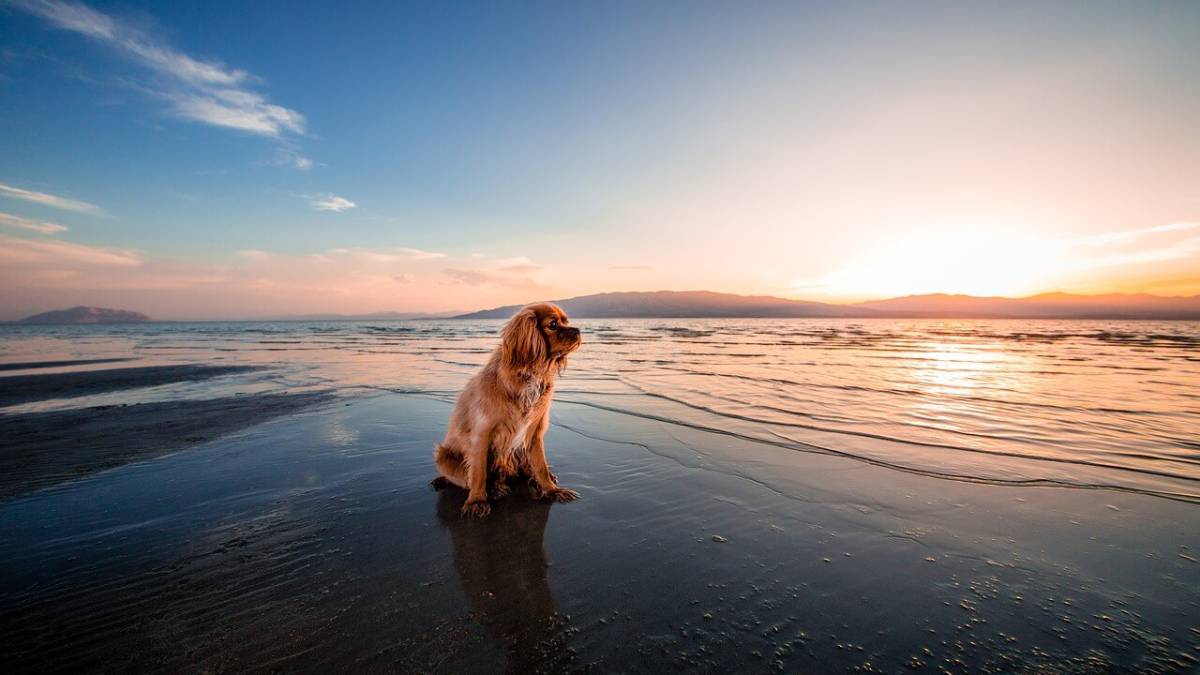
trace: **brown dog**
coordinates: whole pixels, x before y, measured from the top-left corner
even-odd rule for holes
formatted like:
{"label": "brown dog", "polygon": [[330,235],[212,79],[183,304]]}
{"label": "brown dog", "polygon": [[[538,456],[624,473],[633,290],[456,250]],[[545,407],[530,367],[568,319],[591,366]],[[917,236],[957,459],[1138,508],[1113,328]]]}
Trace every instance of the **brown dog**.
{"label": "brown dog", "polygon": [[559,486],[546,461],[543,438],[549,424],[549,413],[556,376],[565,368],[568,355],[581,345],[580,331],[568,325],[568,316],[554,304],[543,303],[524,307],[502,329],[502,340],[483,369],[470,380],[458,398],[443,442],[436,446],[434,456],[440,476],[432,483],[439,488],[447,482],[468,490],[469,494],[462,510],[463,515],[481,517],[490,514],[487,489],[489,472],[496,476],[492,496],[499,499],[508,493],[508,479],[519,474],[528,476],[535,497],[563,502],[574,500],[579,494]]}

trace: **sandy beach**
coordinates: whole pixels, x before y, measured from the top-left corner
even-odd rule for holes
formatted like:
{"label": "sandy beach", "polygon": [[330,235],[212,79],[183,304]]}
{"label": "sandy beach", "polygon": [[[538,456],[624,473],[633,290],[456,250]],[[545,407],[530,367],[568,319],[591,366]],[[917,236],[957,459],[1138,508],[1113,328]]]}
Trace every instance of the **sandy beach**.
{"label": "sandy beach", "polygon": [[[17,393],[25,406],[0,417],[5,472],[0,513],[0,652],[5,672],[253,671],[470,672],[671,671],[1186,672],[1196,669],[1200,650],[1200,513],[1191,501],[1107,489],[952,480],[821,452],[804,452],[660,414],[649,404],[600,405],[577,391],[590,372],[585,362],[573,383],[568,373],[546,441],[559,481],[583,495],[575,504],[541,504],[518,489],[482,521],[460,519],[461,491],[431,489],[431,453],[452,406],[453,390],[356,387],[339,392],[264,392],[191,400],[149,400],[125,363],[88,375],[15,371],[46,382]],[[123,382],[130,405],[30,411],[31,397],[86,382]],[[204,376],[210,363],[200,368],[138,368],[145,384]],[[263,371],[243,368],[212,379],[219,392],[233,378],[258,377]]]}

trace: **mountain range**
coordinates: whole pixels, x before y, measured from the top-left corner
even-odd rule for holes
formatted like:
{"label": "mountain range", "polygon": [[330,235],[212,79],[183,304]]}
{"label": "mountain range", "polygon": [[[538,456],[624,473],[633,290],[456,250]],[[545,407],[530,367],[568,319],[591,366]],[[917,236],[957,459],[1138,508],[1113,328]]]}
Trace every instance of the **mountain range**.
{"label": "mountain range", "polygon": [[84,324],[107,323],[137,323],[151,321],[150,317],[142,313],[125,310],[80,306],[72,308],[45,312],[24,318],[18,323],[29,324]]}
{"label": "mountain range", "polygon": [[[574,318],[1007,318],[1127,319],[1200,320],[1200,295],[1177,297],[1136,294],[1081,295],[1062,293],[1046,293],[1019,298],[940,294],[915,295],[851,304],[835,304],[759,295],[740,295],[707,291],[604,292],[553,301]],[[310,321],[444,319],[507,319],[523,305],[509,305],[475,312],[381,312],[349,315],[328,313],[271,317],[267,320]],[[34,324],[132,323],[152,320],[144,314],[125,310],[82,306],[47,312],[24,318],[19,323]]]}
{"label": "mountain range", "polygon": [[[1200,296],[1168,297],[1145,294],[1073,295],[1064,293],[1047,293],[1021,298],[987,297],[941,294],[917,295],[853,304],[835,304],[787,299],[771,296],[747,296],[706,291],[607,292],[553,301],[574,318],[802,318],[806,317],[903,318],[1009,318],[1200,319]],[[453,317],[460,319],[508,318],[519,309],[521,305],[509,305]]]}
{"label": "mountain range", "polygon": [[272,317],[265,320],[282,321],[364,321],[397,320],[432,319],[451,318],[461,314],[461,309],[441,312],[409,312],[389,311],[359,314],[318,313],[299,315],[287,315]]}

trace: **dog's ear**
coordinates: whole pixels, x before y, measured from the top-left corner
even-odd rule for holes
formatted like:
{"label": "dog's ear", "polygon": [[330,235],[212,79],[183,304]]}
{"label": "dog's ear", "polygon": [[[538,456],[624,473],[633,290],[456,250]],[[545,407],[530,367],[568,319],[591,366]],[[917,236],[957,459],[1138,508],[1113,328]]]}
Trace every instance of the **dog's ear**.
{"label": "dog's ear", "polygon": [[545,340],[542,335],[536,313],[531,309],[527,308],[522,310],[507,323],[502,332],[502,350],[506,366],[514,370],[525,370],[535,367],[546,359],[548,354]]}

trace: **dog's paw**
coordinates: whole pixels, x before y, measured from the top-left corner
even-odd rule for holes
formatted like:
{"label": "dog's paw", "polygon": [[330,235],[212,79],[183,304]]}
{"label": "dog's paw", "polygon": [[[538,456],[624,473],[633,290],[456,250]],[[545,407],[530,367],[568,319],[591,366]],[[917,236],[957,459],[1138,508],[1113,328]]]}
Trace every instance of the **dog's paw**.
{"label": "dog's paw", "polygon": [[500,499],[510,494],[511,489],[507,482],[503,480],[497,480],[493,487],[490,495],[492,499]]}
{"label": "dog's paw", "polygon": [[552,500],[561,503],[573,501],[581,497],[578,493],[569,489],[559,487],[543,492],[542,499]]}
{"label": "dog's paw", "polygon": [[573,490],[564,488],[558,488],[550,492],[552,493],[548,496],[558,502],[567,502],[574,501],[580,498],[580,494]]}
{"label": "dog's paw", "polygon": [[464,504],[461,512],[463,517],[476,518],[482,518],[488,516],[491,511],[491,505],[485,500],[471,501]]}
{"label": "dog's paw", "polygon": [[439,476],[430,481],[430,486],[435,490],[439,491],[448,487],[452,485],[449,480],[442,476]]}

